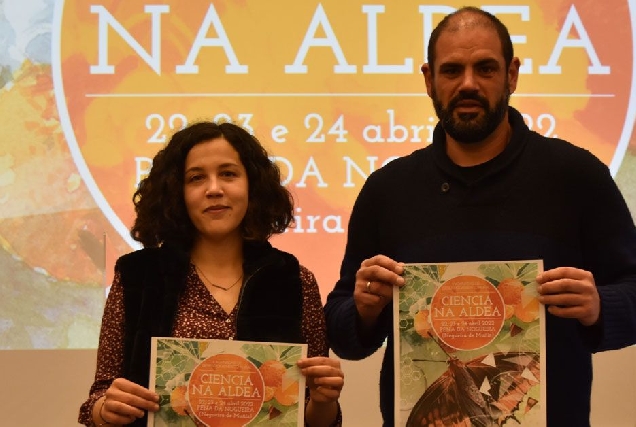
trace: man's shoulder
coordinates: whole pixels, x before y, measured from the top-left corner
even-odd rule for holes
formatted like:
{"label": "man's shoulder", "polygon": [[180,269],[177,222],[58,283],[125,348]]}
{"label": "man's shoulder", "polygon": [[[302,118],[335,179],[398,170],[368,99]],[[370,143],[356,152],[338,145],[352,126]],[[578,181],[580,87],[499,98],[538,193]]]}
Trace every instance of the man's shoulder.
{"label": "man's shoulder", "polygon": [[552,159],[564,163],[578,163],[583,162],[587,164],[597,164],[601,163],[600,159],[590,151],[585,148],[563,139],[546,137],[535,132],[531,132],[530,145],[536,156],[539,156],[544,159]]}
{"label": "man's shoulder", "polygon": [[584,162],[600,163],[600,160],[592,153],[588,150],[574,143],[567,140],[555,137],[548,137],[528,128],[520,112],[512,107],[509,107],[510,120],[514,127],[516,136],[528,142],[529,152],[533,155],[541,160],[547,161],[554,160],[567,163],[571,162],[575,163]]}
{"label": "man's shoulder", "polygon": [[569,141],[557,138],[548,138],[538,135],[529,140],[526,149],[525,163],[528,168],[534,169],[550,179],[552,183],[561,182],[570,189],[579,188],[589,192],[591,188],[598,187],[600,182],[608,182],[612,180],[609,167],[590,151]]}
{"label": "man's shoulder", "polygon": [[406,155],[394,159],[383,165],[378,169],[371,175],[387,175],[396,174],[411,173],[414,168],[423,168],[430,157],[432,145],[427,146],[416,150]]}

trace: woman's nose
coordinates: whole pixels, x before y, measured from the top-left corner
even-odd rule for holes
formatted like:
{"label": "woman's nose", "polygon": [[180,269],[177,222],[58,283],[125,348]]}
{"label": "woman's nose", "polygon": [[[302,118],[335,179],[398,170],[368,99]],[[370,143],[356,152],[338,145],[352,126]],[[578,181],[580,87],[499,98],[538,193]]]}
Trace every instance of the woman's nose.
{"label": "woman's nose", "polygon": [[223,194],[222,193],[222,186],[221,186],[219,181],[215,179],[210,179],[210,180],[206,189],[206,194],[205,192],[206,197],[212,197]]}

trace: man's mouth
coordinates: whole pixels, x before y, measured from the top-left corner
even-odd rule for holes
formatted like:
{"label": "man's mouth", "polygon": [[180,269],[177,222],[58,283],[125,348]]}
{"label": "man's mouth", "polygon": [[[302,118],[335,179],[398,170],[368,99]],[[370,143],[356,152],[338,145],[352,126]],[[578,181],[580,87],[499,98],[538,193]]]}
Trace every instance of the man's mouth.
{"label": "man's mouth", "polygon": [[482,110],[484,109],[483,105],[480,102],[476,101],[470,100],[468,101],[461,101],[457,103],[454,107],[455,110],[469,111]]}

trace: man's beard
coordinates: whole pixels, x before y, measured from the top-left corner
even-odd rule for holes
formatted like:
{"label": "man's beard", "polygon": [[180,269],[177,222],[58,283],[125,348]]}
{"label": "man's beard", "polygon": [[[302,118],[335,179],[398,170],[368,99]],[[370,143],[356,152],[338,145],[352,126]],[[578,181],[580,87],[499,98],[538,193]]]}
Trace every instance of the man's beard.
{"label": "man's beard", "polygon": [[[444,129],[455,141],[468,144],[482,141],[495,131],[504,118],[507,111],[510,94],[509,89],[505,86],[504,94],[495,105],[492,110],[487,99],[475,93],[461,93],[450,100],[446,109],[437,96],[435,88],[433,88],[431,96],[436,113]],[[484,115],[480,118],[477,113],[460,113],[456,119],[453,115],[453,112],[458,103],[465,100],[473,100],[479,102],[484,109]]]}

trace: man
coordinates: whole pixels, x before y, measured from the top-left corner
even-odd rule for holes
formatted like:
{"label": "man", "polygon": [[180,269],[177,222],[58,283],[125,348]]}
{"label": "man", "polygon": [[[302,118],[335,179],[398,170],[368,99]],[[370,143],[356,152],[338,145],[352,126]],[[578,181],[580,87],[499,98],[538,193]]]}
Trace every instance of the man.
{"label": "man", "polygon": [[330,344],[337,355],[349,359],[361,359],[373,354],[388,337],[380,379],[380,404],[385,426],[393,426],[393,378],[392,287],[403,285],[403,262],[444,262],[543,259],[545,272],[537,277],[541,303],[546,306],[547,384],[547,417],[549,426],[589,426],[592,373],[592,352],[621,348],[636,343],[636,231],[632,217],[606,166],[587,151],[561,140],[545,138],[529,130],[518,111],[508,106],[509,96],[515,91],[519,74],[520,60],[514,57],[509,32],[497,18],[477,8],[466,7],[446,17],[432,33],[428,49],[428,63],[422,67],[427,89],[439,118],[432,145],[394,161],[370,175],[357,198],[349,223],[347,244],[339,281],[325,303]]}

